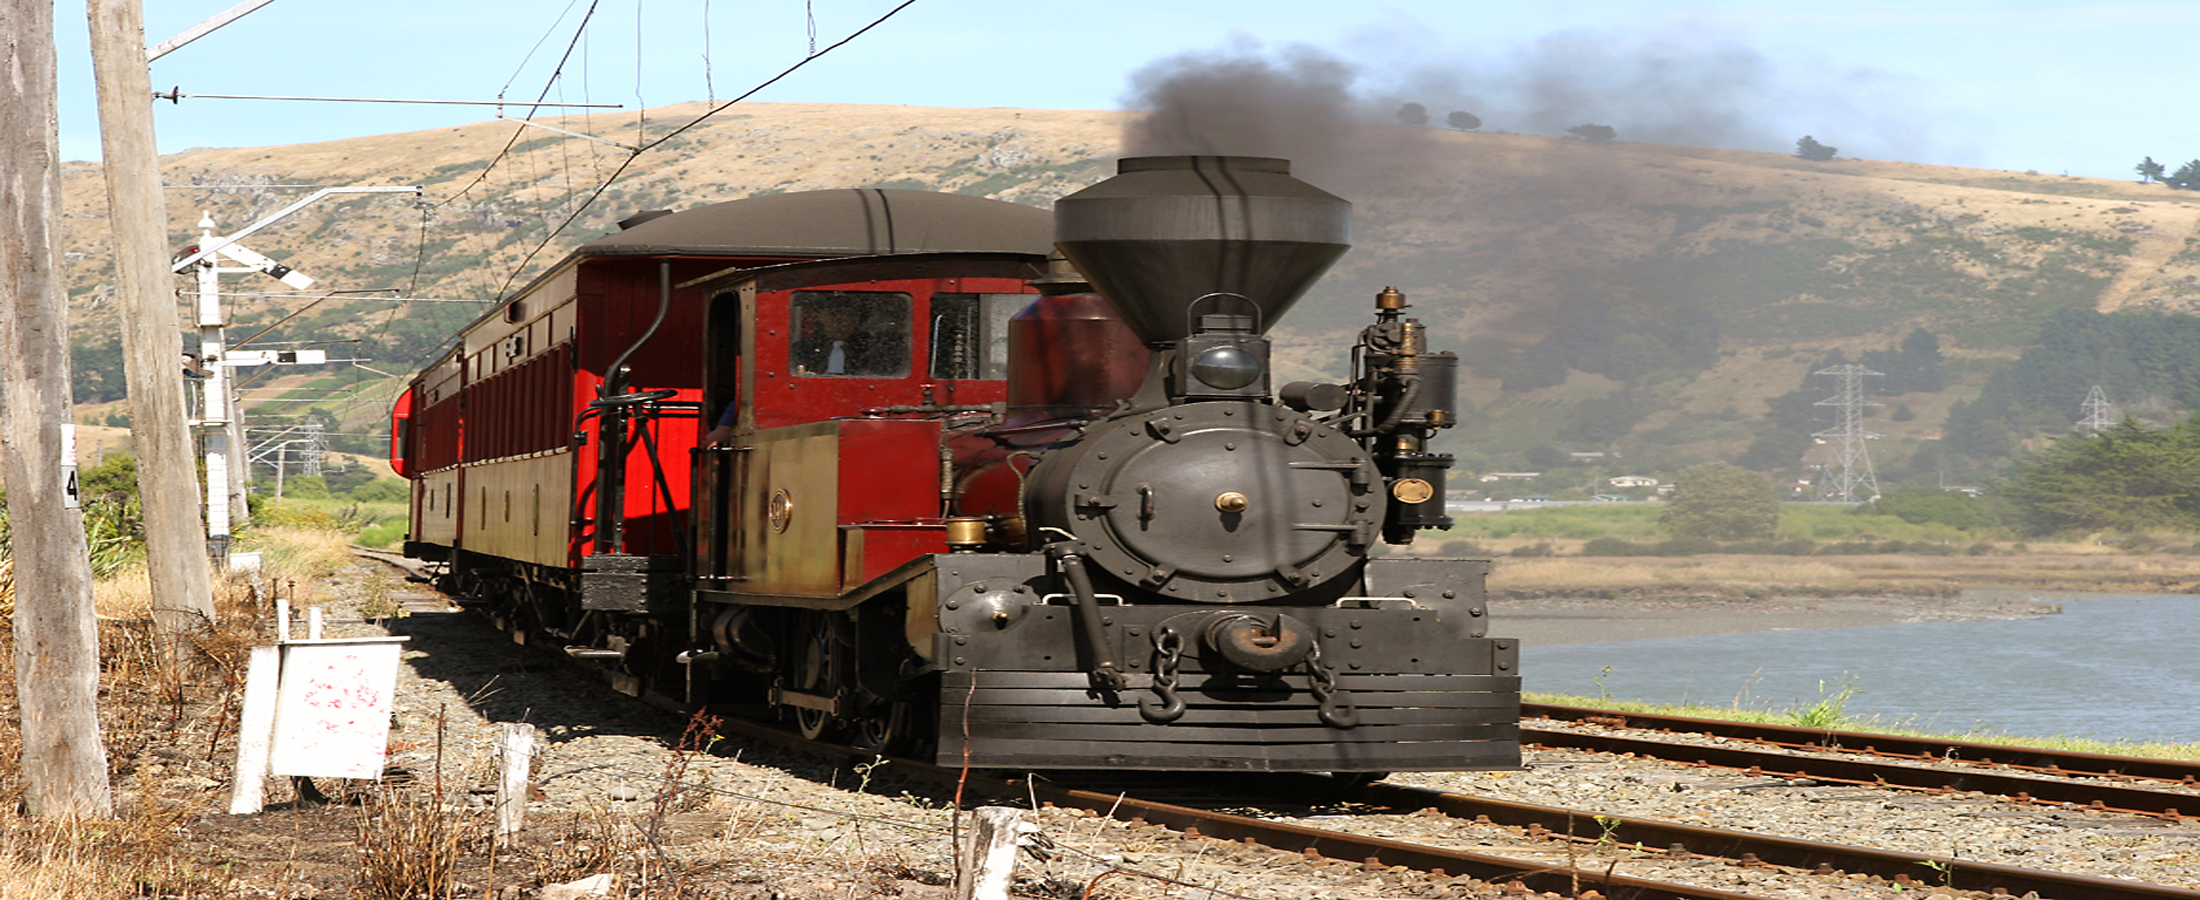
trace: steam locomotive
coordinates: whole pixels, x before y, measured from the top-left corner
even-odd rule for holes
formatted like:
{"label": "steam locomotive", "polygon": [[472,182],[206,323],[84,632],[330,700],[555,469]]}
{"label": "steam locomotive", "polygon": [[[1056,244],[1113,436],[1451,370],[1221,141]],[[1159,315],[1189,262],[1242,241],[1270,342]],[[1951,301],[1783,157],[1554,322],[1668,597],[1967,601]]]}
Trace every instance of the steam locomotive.
{"label": "steam locomotive", "polygon": [[1428,450],[1430,436],[1453,423],[1456,356],[1434,351],[1399,291],[1385,288],[1354,346],[1348,382],[1272,384],[1268,329],[1348,248],[1349,204],[1290,176],[1285,160],[1242,157],[1124,158],[1115,177],[1058,200],[1054,213],[956,194],[868,189],[773,195],[627,219],[465,329],[452,352],[418,374],[393,408],[392,466],[413,482],[408,554],[439,563],[439,586],[514,634],[598,666],[618,688],[686,708],[783,717],[807,735],[982,767],[1273,770],[1357,774],[1518,766],[1517,641],[1487,637],[1483,561],[1382,556],[1377,549],[1442,525],[1446,456]]}

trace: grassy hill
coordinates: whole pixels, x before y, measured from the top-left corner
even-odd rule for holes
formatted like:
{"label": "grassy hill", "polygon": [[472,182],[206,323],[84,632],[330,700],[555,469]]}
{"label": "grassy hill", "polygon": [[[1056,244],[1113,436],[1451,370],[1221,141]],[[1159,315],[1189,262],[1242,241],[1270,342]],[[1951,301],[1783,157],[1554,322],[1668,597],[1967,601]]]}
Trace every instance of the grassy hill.
{"label": "grassy hill", "polygon": [[[1952,404],[1975,397],[1991,371],[2014,360],[2058,310],[2193,312],[2200,302],[2200,195],[2117,181],[1864,160],[1803,161],[1787,155],[1368,125],[1412,152],[1370,156],[1323,184],[1355,202],[1356,248],[1278,330],[1286,377],[1334,377],[1377,289],[1398,284],[1440,333],[1439,346],[1464,351],[1469,423],[1444,440],[1468,468],[1517,467],[1535,449],[1620,450],[1632,466],[1653,469],[1736,455],[1766,427],[1767,401],[1797,389],[1827,351],[1885,350],[1919,327],[1940,339],[1947,389],[1881,400],[1908,408],[1908,420],[1874,419],[1875,453],[1896,461],[1938,433]],[[561,235],[549,235],[627,151],[502,122],[289,147],[190,150],[163,158],[175,244],[192,243],[202,211],[225,233],[305,195],[292,185],[421,184],[425,204],[398,195],[322,202],[253,237],[248,244],[320,279],[321,289],[384,290],[440,303],[353,297],[325,300],[284,323],[262,341],[348,340],[376,371],[406,373],[489,302],[631,213],[818,187],[880,186],[943,189],[1038,205],[1109,175],[1127,113],[758,103],[736,107],[643,156]],[[65,175],[69,278],[80,342],[91,348],[113,334],[102,186],[95,166],[72,163]],[[292,413],[318,404],[365,432],[379,415],[371,371],[336,369],[286,378]],[[704,109],[691,103],[622,118],[552,122],[630,145],[668,132]],[[248,334],[300,310],[302,298],[237,296],[232,318]],[[227,291],[282,290],[272,280],[228,278]]]}

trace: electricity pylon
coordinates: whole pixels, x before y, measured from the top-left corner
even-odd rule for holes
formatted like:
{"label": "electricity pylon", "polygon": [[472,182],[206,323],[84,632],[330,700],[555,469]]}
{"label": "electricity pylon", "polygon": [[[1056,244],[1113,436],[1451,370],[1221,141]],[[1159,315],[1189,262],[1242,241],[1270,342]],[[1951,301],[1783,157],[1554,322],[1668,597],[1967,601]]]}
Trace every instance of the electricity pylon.
{"label": "electricity pylon", "polygon": [[1837,472],[1826,493],[1845,503],[1856,503],[1860,492],[1866,501],[1876,498],[1879,491],[1866,442],[1881,436],[1868,432],[1861,426],[1866,408],[1882,405],[1865,397],[1863,377],[1883,374],[1858,365],[1846,364],[1811,373],[1815,375],[1832,375],[1838,379],[1838,395],[1813,405],[1836,407],[1838,411],[1838,423],[1834,428],[1814,433],[1813,437],[1835,441]]}
{"label": "electricity pylon", "polygon": [[2095,436],[2115,423],[2118,417],[2115,408],[2106,398],[2103,389],[2096,384],[2091,389],[2081,408],[2081,419],[2074,425],[2074,430],[2084,433],[2088,437]]}

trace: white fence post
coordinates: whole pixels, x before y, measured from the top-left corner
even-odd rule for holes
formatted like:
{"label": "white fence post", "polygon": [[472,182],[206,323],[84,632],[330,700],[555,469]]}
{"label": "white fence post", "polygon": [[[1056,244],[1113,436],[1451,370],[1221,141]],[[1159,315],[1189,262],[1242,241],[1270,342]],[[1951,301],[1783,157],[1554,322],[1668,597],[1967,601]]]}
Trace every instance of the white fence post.
{"label": "white fence post", "polygon": [[522,830],[537,729],[526,723],[506,723],[500,726],[500,780],[496,803],[497,828],[499,836],[509,836]]}

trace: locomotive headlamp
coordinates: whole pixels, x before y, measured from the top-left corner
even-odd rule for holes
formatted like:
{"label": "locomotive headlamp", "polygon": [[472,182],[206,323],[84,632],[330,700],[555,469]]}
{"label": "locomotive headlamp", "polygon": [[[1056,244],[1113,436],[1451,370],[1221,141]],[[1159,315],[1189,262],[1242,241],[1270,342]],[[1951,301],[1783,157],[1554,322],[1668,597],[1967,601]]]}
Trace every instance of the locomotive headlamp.
{"label": "locomotive headlamp", "polygon": [[1220,390],[1236,390],[1252,383],[1262,376],[1262,362],[1256,355],[1236,346],[1224,346],[1209,349],[1199,354],[1191,364],[1192,374],[1205,385]]}
{"label": "locomotive headlamp", "polygon": [[1211,400],[1267,400],[1269,388],[1268,367],[1270,342],[1256,332],[1254,316],[1219,314],[1202,315],[1194,334],[1177,342],[1170,373],[1170,398],[1172,402]]}

